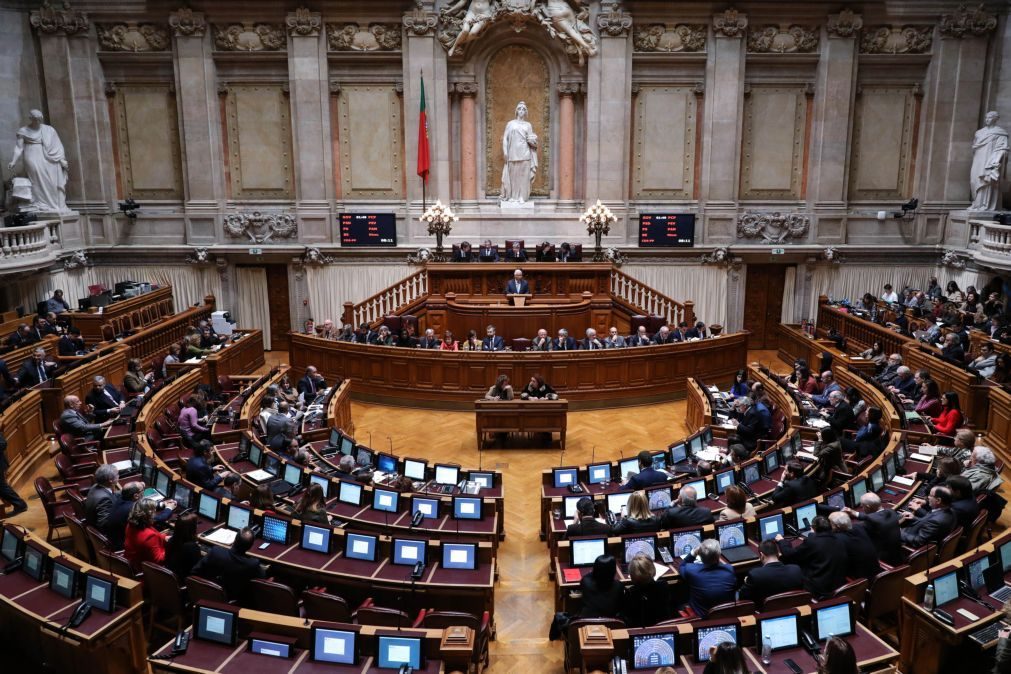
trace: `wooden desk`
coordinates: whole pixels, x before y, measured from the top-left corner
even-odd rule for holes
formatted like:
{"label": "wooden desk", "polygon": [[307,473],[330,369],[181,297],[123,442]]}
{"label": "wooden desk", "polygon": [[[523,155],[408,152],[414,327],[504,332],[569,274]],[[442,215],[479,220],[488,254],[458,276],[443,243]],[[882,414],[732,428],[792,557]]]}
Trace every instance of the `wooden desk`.
{"label": "wooden desk", "polygon": [[7,471],[7,480],[17,490],[30,480],[42,465],[49,460],[47,435],[51,430],[45,424],[43,415],[42,394],[39,389],[29,391],[0,413],[0,428],[8,441],[7,456],[10,465]]}
{"label": "wooden desk", "polygon": [[559,433],[559,447],[564,450],[567,423],[568,399],[550,400],[524,400],[502,401],[482,399],[475,401],[476,429],[478,446],[483,447],[488,434],[501,433],[547,433],[552,434]]}
{"label": "wooden desk", "polygon": [[129,316],[132,327],[137,328],[157,323],[161,316],[170,315],[174,312],[172,286],[164,286],[147,293],[109,304],[102,312],[65,312],[60,316],[80,329],[85,341],[91,343],[103,340],[102,325],[112,325],[124,317]]}
{"label": "wooden desk", "polygon": [[216,386],[219,378],[225,376],[250,374],[265,364],[262,330],[243,330],[237,334],[243,335],[237,340],[230,341],[217,351],[209,355],[204,359],[207,366],[209,383]]}
{"label": "wooden desk", "polygon": [[203,306],[189,308],[177,314],[163,319],[154,325],[139,331],[123,339],[122,342],[130,346],[132,350],[131,356],[140,359],[145,363],[156,356],[165,354],[170,344],[180,341],[190,326],[195,326],[200,320],[209,320],[211,315],[215,308],[215,298],[209,295],[205,297]]}
{"label": "wooden desk", "polygon": [[812,338],[805,334],[798,325],[788,325],[780,324],[777,329],[779,334],[779,357],[789,362],[801,357],[807,362],[813,373],[820,374],[817,371],[822,361],[822,354],[827,353],[833,356],[833,363],[843,364],[851,370],[875,374],[875,365],[873,361],[849,355],[839,350],[831,340]]}
{"label": "wooden desk", "polygon": [[44,348],[48,360],[52,362],[56,362],[58,357],[58,337],[54,335],[48,335],[39,342],[18,348],[0,355],[0,359],[6,362],[8,369],[12,376],[16,377],[19,370],[25,361],[30,359],[36,348]]}

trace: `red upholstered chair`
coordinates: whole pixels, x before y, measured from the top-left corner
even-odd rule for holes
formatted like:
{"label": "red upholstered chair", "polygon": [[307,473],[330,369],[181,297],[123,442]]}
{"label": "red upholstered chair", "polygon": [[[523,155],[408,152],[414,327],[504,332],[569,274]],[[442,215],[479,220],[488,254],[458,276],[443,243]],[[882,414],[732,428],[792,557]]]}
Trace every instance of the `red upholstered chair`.
{"label": "red upholstered chair", "polygon": [[423,609],[418,616],[413,622],[406,612],[395,609],[375,606],[371,605],[363,606],[354,612],[352,619],[355,624],[390,627],[418,627],[426,614]]}
{"label": "red upholstered chair", "polygon": [[756,609],[754,602],[747,600],[739,600],[718,605],[712,608],[706,616],[706,620],[710,620],[739,617],[754,613]]}
{"label": "red upholstered chair", "polygon": [[763,611],[773,611],[796,607],[811,603],[812,596],[811,593],[804,591],[791,591],[769,596],[763,603]]}
{"label": "red upholstered chair", "polygon": [[531,345],[531,340],[528,338],[513,338],[511,341],[511,346],[512,350],[517,352],[522,351],[528,351]]}
{"label": "red upholstered chair", "polygon": [[394,315],[388,315],[383,318],[382,325],[388,328],[392,334],[397,335],[402,328],[402,317]]}
{"label": "red upholstered chair", "polygon": [[67,515],[65,519],[71,534],[72,550],[75,557],[82,561],[92,564],[95,562],[93,549],[87,535],[84,522],[71,515]]}
{"label": "red upholstered chair", "polygon": [[190,575],[187,579],[187,587],[189,599],[193,603],[203,601],[217,603],[221,604],[234,603],[229,601],[224,590],[221,586],[214,582],[195,575]]}
{"label": "red upholstered chair", "polygon": [[293,590],[288,585],[264,579],[255,579],[250,581],[253,587],[250,593],[253,599],[254,609],[265,612],[295,617],[300,617],[301,605]]}
{"label": "red upholstered chair", "polygon": [[[668,324],[667,320],[664,317],[653,315],[647,317],[646,327],[647,325],[647,331],[651,334],[657,333],[661,327]],[[670,325],[671,331],[677,326]]]}
{"label": "red upholstered chair", "polygon": [[149,643],[156,628],[173,635],[184,628],[186,621],[182,587],[176,575],[168,568],[149,562],[143,562],[144,584],[150,608],[148,616],[147,632]]}
{"label": "red upholstered chair", "polygon": [[963,527],[956,527],[953,531],[946,536],[938,548],[937,557],[933,565],[941,564],[950,560],[954,557],[957,548],[963,532]]}
{"label": "red upholstered chair", "polygon": [[897,614],[899,610],[902,593],[906,578],[910,573],[910,566],[902,565],[880,573],[870,584],[866,597],[863,620],[872,630],[879,626],[883,618]]}
{"label": "red upholstered chair", "polygon": [[856,604],[858,608],[863,604],[867,589],[870,583],[869,579],[863,578],[846,583],[841,586],[833,593],[832,598],[847,597]]}
{"label": "red upholstered chair", "polygon": [[105,570],[109,570],[107,557],[103,557],[100,553],[105,551],[109,551],[110,546],[109,539],[97,529],[91,526],[86,526],[85,531],[93,552],[94,552],[96,565]]}
{"label": "red upholstered chair", "polygon": [[631,327],[630,332],[633,336],[637,334],[640,326],[645,326],[648,332],[652,334],[649,328],[649,317],[642,315],[633,315],[630,320]]}
{"label": "red upholstered chair", "polygon": [[46,513],[48,527],[47,542],[52,542],[55,534],[58,541],[63,537],[58,535],[59,529],[67,526],[67,517],[73,517],[74,512],[72,504],[68,498],[60,498],[64,492],[77,489],[74,485],[70,485],[54,488],[46,477],[37,477],[34,486]]}
{"label": "red upholstered chair", "polygon": [[77,487],[82,493],[87,491],[93,483],[93,475],[99,464],[92,462],[83,462],[75,464],[64,454],[57,454],[54,458],[54,462],[62,481],[66,485],[72,485]]}
{"label": "red upholstered chair", "polygon": [[318,590],[307,589],[301,593],[301,601],[305,618],[312,620],[320,620],[332,622],[351,623],[351,611],[346,601],[341,597]]}

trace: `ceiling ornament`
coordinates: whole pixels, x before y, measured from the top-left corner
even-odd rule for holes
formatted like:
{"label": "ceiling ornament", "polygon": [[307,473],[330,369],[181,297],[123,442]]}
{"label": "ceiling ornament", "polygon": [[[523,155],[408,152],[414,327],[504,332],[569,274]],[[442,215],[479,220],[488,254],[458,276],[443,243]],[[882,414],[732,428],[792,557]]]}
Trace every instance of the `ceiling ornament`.
{"label": "ceiling ornament", "polygon": [[759,28],[755,28],[748,32],[747,51],[751,53],[813,53],[817,51],[819,44],[818,29],[795,25],[784,27],[773,25],[769,25]]}
{"label": "ceiling ornament", "polygon": [[273,214],[254,211],[250,213],[233,213],[224,215],[223,224],[225,233],[233,237],[248,236],[252,243],[260,244],[268,242],[272,237],[283,238],[291,238],[296,235],[297,228],[296,217],[290,214],[277,213]]}
{"label": "ceiling ornament", "polygon": [[721,13],[714,16],[713,23],[714,33],[721,36],[731,38],[743,37],[745,29],[748,25],[748,20],[746,16],[735,9],[731,8]]}
{"label": "ceiling ornament", "polygon": [[306,37],[318,36],[322,25],[321,14],[316,12],[311,11],[305,7],[301,7],[286,16],[285,25],[289,34],[293,36]]}
{"label": "ceiling ornament", "polygon": [[176,36],[200,36],[204,35],[207,25],[203,13],[195,12],[187,6],[171,14],[169,18],[169,25]]}
{"label": "ceiling ornament", "polygon": [[703,25],[695,25],[679,24],[670,28],[664,24],[653,24],[646,26],[639,26],[635,29],[633,39],[634,51],[639,52],[664,52],[668,53],[683,52],[702,52],[706,50],[707,27]]}
{"label": "ceiling ornament", "polygon": [[826,27],[828,33],[830,37],[846,38],[855,37],[863,26],[863,20],[861,16],[848,9],[844,9],[838,14],[829,17]]}
{"label": "ceiling ornament", "polygon": [[900,27],[892,26],[880,26],[871,28],[862,33],[859,48],[860,53],[867,54],[922,54],[930,52],[933,38],[933,26],[904,26]]}
{"label": "ceiling ornament", "polygon": [[285,34],[280,25],[260,23],[252,24],[242,24],[236,23],[225,26],[214,26],[215,45],[219,50],[237,52],[280,51],[286,51],[286,41]]}
{"label": "ceiling ornament", "polygon": [[796,238],[803,238],[809,229],[810,221],[809,217],[794,213],[788,214],[777,212],[763,212],[749,211],[740,215],[738,220],[737,231],[739,238],[756,238],[761,237],[762,243],[773,244],[784,243],[787,239]]}
{"label": "ceiling ornament", "polygon": [[148,23],[140,23],[129,22],[113,24],[95,24],[100,45],[103,50],[125,52],[159,52],[168,50],[170,40],[168,31],[163,27]]}
{"label": "ceiling ornament", "polygon": [[939,30],[942,37],[951,38],[961,38],[969,36],[980,37],[992,32],[997,27],[997,20],[995,16],[985,11],[983,3],[977,7],[969,8],[963,4],[954,13],[942,15],[939,25]]}
{"label": "ceiling ornament", "polygon": [[355,22],[341,25],[335,24],[328,24],[326,28],[328,48],[332,51],[355,51],[364,52],[387,51],[400,51],[402,46],[401,27],[395,24],[371,23],[366,29]]}

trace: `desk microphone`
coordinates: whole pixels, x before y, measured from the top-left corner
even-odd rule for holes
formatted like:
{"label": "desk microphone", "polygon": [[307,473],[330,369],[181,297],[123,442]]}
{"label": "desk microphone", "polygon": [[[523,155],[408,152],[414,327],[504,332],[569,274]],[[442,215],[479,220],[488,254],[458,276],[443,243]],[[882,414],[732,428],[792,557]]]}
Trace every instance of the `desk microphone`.
{"label": "desk microphone", "polygon": [[591,455],[591,462],[589,463],[593,464],[594,463],[595,455],[595,445],[592,446]]}
{"label": "desk microphone", "polygon": [[563,463],[564,455],[565,451],[563,447],[560,454],[559,468],[560,467],[564,464]]}
{"label": "desk microphone", "polygon": [[371,431],[368,431],[369,439],[369,448],[371,449],[373,446],[372,440],[372,436]]}

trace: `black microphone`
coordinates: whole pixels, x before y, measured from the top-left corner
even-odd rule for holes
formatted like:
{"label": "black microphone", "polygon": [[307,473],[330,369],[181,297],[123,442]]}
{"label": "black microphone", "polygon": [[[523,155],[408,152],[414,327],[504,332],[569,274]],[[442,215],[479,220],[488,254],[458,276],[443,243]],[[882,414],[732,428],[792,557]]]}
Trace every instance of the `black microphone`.
{"label": "black microphone", "polygon": [[593,464],[594,463],[595,455],[595,445],[593,445],[591,452],[591,462],[589,463]]}
{"label": "black microphone", "polygon": [[561,467],[563,465],[564,453],[565,452],[564,447],[561,451],[560,456],[559,467]]}
{"label": "black microphone", "polygon": [[372,436],[371,431],[368,431],[369,439],[369,448],[371,449],[373,446],[372,440]]}
{"label": "black microphone", "polygon": [[393,447],[391,435],[390,437],[388,434],[387,438],[388,437],[390,453],[392,456],[393,452]]}

